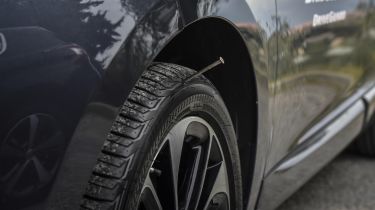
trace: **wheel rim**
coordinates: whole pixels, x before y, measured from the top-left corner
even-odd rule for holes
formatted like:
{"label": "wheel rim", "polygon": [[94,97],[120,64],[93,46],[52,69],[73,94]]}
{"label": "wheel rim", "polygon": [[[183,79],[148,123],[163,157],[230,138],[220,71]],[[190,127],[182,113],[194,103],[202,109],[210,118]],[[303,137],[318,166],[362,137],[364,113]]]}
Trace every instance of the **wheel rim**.
{"label": "wheel rim", "polygon": [[22,119],[11,129],[1,145],[0,150],[0,182],[4,185],[1,190],[3,194],[12,197],[17,197],[28,196],[33,193],[49,184],[56,171],[61,158],[64,145],[64,140],[63,133],[54,118],[45,114],[32,114]]}
{"label": "wheel rim", "polygon": [[138,205],[138,210],[161,209],[172,209],[185,210],[190,209],[225,210],[230,209],[230,193],[227,167],[222,149],[219,142],[218,137],[211,126],[204,119],[197,117],[187,117],[175,125],[167,135],[162,144],[153,161],[144,183]]}

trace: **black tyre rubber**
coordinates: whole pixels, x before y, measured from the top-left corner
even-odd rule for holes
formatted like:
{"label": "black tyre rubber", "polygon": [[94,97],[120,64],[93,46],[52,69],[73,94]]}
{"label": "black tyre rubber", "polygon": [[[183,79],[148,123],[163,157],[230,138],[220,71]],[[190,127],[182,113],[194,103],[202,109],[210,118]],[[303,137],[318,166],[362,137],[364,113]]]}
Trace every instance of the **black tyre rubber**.
{"label": "black tyre rubber", "polygon": [[356,140],[354,143],[354,148],[361,154],[366,156],[375,157],[375,117],[373,117],[367,127],[363,132]]}
{"label": "black tyre rubber", "polygon": [[208,122],[216,132],[223,152],[228,176],[230,193],[230,210],[242,210],[242,195],[241,176],[239,156],[234,129],[227,110],[218,92],[209,81],[202,76],[193,79],[186,83],[182,82],[196,71],[178,65],[163,63],[153,63],[142,75],[124,104],[108,135],[91,177],[81,205],[81,209],[98,209],[103,210],[114,209],[137,210],[143,185],[152,165],[165,137],[174,125],[187,116],[198,116]]}

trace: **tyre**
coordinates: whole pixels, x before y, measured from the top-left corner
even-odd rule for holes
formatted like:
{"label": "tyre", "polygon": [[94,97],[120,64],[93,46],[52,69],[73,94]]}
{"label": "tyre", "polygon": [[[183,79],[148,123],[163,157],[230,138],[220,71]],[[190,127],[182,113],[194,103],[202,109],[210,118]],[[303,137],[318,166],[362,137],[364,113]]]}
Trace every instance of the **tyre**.
{"label": "tyre", "polygon": [[361,154],[366,156],[375,157],[375,117],[372,117],[372,118],[370,121],[368,126],[354,143],[354,148]]}
{"label": "tyre", "polygon": [[81,207],[83,209],[123,209],[127,210],[182,209],[213,209],[224,210],[229,209],[236,210],[242,209],[242,197],[241,176],[239,156],[234,130],[227,110],[217,91],[209,81],[202,76],[192,79],[185,83],[184,80],[196,72],[194,70],[172,64],[160,63],[154,63],[143,74],[128,97],[112,127],[110,132],[106,139],[101,153],[88,184]]}

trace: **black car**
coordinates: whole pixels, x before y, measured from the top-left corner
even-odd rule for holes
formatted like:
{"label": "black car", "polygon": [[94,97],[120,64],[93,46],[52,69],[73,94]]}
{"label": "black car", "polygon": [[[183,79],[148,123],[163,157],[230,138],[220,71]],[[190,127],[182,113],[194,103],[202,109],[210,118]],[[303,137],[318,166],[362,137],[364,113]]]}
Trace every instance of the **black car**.
{"label": "black car", "polygon": [[31,0],[1,0],[0,5],[0,209],[85,209],[168,210],[209,209],[226,210],[275,209],[319,170],[350,144],[352,149],[368,156],[375,156],[375,11],[374,0]]}

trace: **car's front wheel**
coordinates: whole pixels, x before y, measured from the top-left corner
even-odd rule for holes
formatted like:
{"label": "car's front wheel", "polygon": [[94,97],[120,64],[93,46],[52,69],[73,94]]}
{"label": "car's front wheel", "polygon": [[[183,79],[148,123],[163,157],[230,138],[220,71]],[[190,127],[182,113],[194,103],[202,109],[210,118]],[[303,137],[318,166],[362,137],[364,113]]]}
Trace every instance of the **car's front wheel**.
{"label": "car's front wheel", "polygon": [[185,79],[195,73],[193,70],[172,64],[158,63],[150,66],[137,83],[121,110],[105,142],[99,158],[89,182],[81,207],[85,209],[124,209],[128,210],[181,209],[198,209],[237,210],[242,209],[242,200],[241,177],[239,155],[233,127],[228,113],[222,100],[217,91],[208,80],[201,76],[184,83]]}

